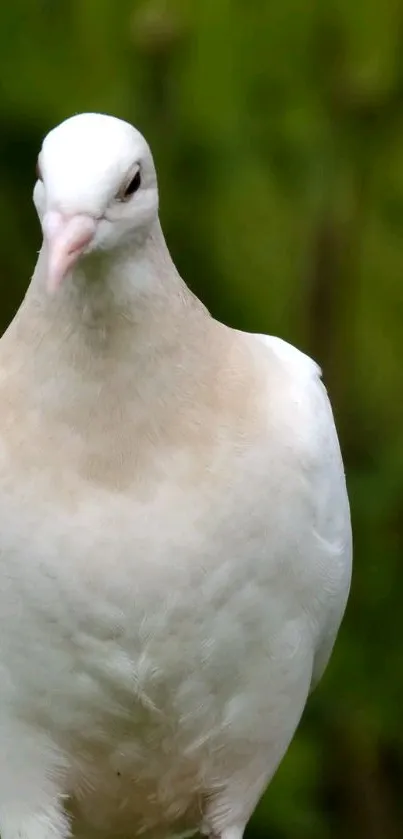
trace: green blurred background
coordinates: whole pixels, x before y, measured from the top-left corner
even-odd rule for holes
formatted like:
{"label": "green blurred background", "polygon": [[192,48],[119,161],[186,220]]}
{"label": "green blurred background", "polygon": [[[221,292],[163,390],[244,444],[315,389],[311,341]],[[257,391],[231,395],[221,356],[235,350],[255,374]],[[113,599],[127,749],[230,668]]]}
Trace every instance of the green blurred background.
{"label": "green blurred background", "polygon": [[35,162],[42,136],[64,117],[81,110],[103,110],[133,121],[150,140],[160,175],[161,217],[170,248],[182,275],[218,317],[239,328],[280,335],[314,356],[321,364],[335,410],[347,469],[355,538],[355,567],[351,599],[332,662],[322,683],[310,702],[299,732],[249,828],[249,838],[292,839],[397,839],[403,835],[403,619],[401,606],[403,547],[403,383],[402,371],[403,271],[403,0],[130,0],[2,0],[0,7],[0,164],[1,328],[5,328],[19,304],[33,268],[41,237],[31,201]]}

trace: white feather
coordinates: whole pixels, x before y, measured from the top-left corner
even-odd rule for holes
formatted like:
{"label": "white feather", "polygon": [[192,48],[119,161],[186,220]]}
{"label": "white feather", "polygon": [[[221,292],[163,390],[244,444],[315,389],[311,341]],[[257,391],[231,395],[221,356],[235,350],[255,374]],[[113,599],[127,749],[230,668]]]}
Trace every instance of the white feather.
{"label": "white feather", "polygon": [[[133,128],[107,117],[83,115],[59,127],[46,140],[40,157],[44,181],[35,188],[40,217],[48,210],[92,213],[101,220],[93,248],[79,260],[53,297],[46,293],[46,246],[42,250],[27,297],[0,345],[0,504],[1,530],[0,623],[0,828],[3,839],[62,839],[69,836],[168,836],[199,829],[219,839],[240,839],[249,817],[293,737],[311,687],[328,660],[346,604],[351,574],[350,518],[342,462],[330,406],[315,363],[279,339],[238,333],[217,323],[185,287],[172,264],[158,223],[155,172],[148,146]],[[146,180],[127,205],[114,200],[127,169],[138,165]]]}

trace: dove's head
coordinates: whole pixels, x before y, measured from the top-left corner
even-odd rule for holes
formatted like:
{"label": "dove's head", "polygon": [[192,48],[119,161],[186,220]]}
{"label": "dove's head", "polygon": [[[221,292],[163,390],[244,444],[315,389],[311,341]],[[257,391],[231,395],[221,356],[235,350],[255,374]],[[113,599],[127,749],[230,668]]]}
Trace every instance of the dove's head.
{"label": "dove's head", "polygon": [[34,190],[34,202],[41,222],[46,248],[48,289],[55,289],[78,261],[91,252],[111,250],[124,243],[144,239],[158,214],[158,194],[156,174],[150,150],[142,135],[128,123],[107,115],[88,113],[71,117],[52,130],[45,138],[38,159],[37,173],[38,177]]}

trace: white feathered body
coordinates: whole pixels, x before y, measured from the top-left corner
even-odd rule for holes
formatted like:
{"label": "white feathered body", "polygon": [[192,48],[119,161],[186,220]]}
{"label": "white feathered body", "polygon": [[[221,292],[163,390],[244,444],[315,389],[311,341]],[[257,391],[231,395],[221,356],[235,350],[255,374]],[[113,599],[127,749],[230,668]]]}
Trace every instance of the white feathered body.
{"label": "white feathered body", "polygon": [[[77,836],[93,830],[115,836],[142,833],[158,836],[197,828],[202,821],[213,831],[244,824],[290,743],[310,690],[326,665],[346,605],[351,573],[350,519],[342,463],[329,402],[314,362],[279,340],[226,331],[229,348],[225,364],[197,374],[183,397],[172,406],[162,391],[153,408],[133,397],[131,419],[110,375],[101,386],[95,374],[70,388],[75,397],[68,404],[38,351],[3,367],[0,390],[3,418],[0,433],[0,622],[0,803],[12,795],[16,776],[27,800],[43,797],[44,812],[53,795],[67,796]],[[80,426],[79,412],[87,411],[87,421]],[[38,387],[37,364],[43,366]]]}

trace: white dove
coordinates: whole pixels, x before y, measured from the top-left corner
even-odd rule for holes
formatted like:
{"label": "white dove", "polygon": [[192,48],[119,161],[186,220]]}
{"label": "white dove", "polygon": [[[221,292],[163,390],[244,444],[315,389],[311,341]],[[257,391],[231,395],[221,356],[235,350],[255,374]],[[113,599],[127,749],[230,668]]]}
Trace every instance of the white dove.
{"label": "white dove", "polygon": [[240,839],[250,816],[290,744],[310,692],[328,661],[347,601],[351,571],[351,527],[343,466],[331,408],[314,361],[278,338],[243,333],[218,323],[185,286],[171,259],[159,224],[157,179],[150,149],[140,133],[126,122],[101,114],[81,114],[66,120],[46,136],[40,153],[34,199],[45,237],[31,284],[17,315],[0,342],[0,513],[1,517],[0,654],[0,828],[2,839],[67,839],[71,836],[164,837],[200,831],[212,839]]}

